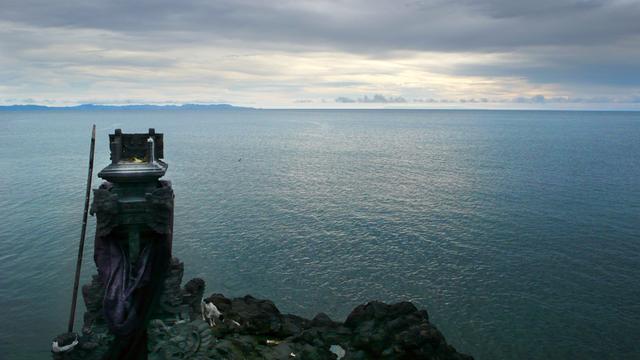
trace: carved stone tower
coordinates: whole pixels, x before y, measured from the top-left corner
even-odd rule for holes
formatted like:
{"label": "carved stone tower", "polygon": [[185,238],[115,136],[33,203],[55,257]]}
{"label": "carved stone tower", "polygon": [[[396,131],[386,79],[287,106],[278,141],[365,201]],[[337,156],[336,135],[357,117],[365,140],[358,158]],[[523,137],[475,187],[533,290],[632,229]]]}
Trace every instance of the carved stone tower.
{"label": "carved stone tower", "polygon": [[170,182],[158,179],[165,174],[168,165],[163,162],[163,135],[149,129],[148,133],[125,134],[119,129],[109,136],[112,163],[97,175],[106,181],[95,190],[91,213],[97,216],[94,255],[94,259],[98,269],[98,279],[104,289],[102,312],[109,330],[115,337],[111,352],[114,358],[141,358],[146,352],[146,326],[162,289],[162,284],[170,263],[173,228],[173,213],[174,195]]}

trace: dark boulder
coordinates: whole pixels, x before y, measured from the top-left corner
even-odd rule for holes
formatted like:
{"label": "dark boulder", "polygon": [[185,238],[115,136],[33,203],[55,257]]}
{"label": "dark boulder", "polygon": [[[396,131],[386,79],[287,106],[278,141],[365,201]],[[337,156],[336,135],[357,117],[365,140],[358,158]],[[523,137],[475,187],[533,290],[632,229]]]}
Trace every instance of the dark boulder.
{"label": "dark boulder", "polygon": [[404,302],[389,305],[377,301],[373,301],[355,308],[345,321],[345,325],[352,331],[353,335],[351,344],[356,351],[352,353],[355,358],[360,358],[365,354],[366,358],[387,359],[472,359],[469,356],[457,353],[454,348],[447,344],[444,337],[438,329],[429,322],[428,313],[424,310],[418,310],[412,303]]}

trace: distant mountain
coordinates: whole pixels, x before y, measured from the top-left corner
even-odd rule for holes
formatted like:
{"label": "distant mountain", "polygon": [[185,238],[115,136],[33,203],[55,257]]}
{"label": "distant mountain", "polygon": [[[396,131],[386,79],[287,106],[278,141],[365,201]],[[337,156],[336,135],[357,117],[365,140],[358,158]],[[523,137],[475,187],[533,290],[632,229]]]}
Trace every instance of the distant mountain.
{"label": "distant mountain", "polygon": [[45,106],[35,105],[10,105],[8,106],[0,106],[0,111],[5,110],[9,110],[20,111],[25,110],[23,111],[36,110],[41,110],[54,109]]}
{"label": "distant mountain", "polygon": [[105,110],[250,110],[255,108],[234,106],[229,104],[193,104],[171,105],[153,105],[149,104],[129,105],[110,105],[84,104],[75,106],[59,107],[54,107],[39,105],[28,105],[16,105],[0,106],[0,111],[23,111],[46,110],[75,110],[82,111]]}

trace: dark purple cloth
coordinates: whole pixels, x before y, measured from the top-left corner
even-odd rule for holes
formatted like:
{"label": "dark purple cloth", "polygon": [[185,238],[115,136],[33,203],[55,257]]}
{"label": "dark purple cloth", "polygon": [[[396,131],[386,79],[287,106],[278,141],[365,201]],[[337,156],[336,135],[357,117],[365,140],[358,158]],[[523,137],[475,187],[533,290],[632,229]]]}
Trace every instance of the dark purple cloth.
{"label": "dark purple cloth", "polygon": [[117,338],[106,359],[146,359],[146,325],[153,311],[154,301],[158,300],[171,256],[171,250],[173,226],[173,192],[169,182],[160,181],[157,188],[147,197],[148,218],[144,227],[146,232],[145,241],[136,262],[131,264],[122,245],[127,239],[127,228],[118,222],[118,197],[112,190],[112,185],[104,182],[99,189],[94,190],[94,200],[92,206],[92,213],[97,215],[97,224],[94,249],[94,258],[100,278],[105,287],[105,295],[103,301],[103,313],[110,330]]}
{"label": "dark purple cloth", "polygon": [[136,296],[137,290],[148,285],[150,281],[151,267],[150,255],[152,248],[151,244],[147,245],[140,254],[137,262],[131,265],[126,256],[124,249],[114,242],[107,243],[109,261],[104,262],[109,264],[104,266],[103,282],[105,286],[105,296],[103,302],[103,307],[108,325],[113,333],[119,335],[128,335],[140,325],[141,321],[136,304]]}
{"label": "dark purple cloth", "polygon": [[116,337],[115,341],[105,359],[147,359],[146,327],[154,308],[154,302],[160,297],[164,278],[170,257],[169,240],[167,236],[158,234],[157,238],[146,244],[140,253],[137,262],[132,265],[126,255],[117,238],[110,236],[96,238],[96,245],[94,253],[99,275],[105,287],[105,293],[103,301],[103,313],[110,330]]}

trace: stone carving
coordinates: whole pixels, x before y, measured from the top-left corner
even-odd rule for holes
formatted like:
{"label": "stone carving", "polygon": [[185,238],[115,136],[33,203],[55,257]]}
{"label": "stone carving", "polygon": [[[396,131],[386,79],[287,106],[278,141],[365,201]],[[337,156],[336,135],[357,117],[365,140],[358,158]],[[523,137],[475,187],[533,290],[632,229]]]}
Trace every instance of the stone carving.
{"label": "stone carving", "polygon": [[[173,204],[174,194],[169,181],[161,180],[158,183],[158,187],[145,194],[145,201],[139,210],[143,215],[139,217],[141,224],[145,224],[159,234],[170,234],[172,231],[172,224]],[[108,182],[103,182],[93,193],[93,202],[89,213],[96,216],[97,220],[96,231],[96,235],[101,237],[106,236],[114,230],[117,226],[122,224],[122,220],[118,217],[119,211],[119,194],[115,192],[113,184]]]}
{"label": "stone carving", "polygon": [[213,335],[207,323],[201,320],[196,320],[189,322],[185,320],[179,321],[170,326],[166,324],[161,320],[156,319],[151,321],[148,327],[149,340],[148,345],[150,360],[206,359],[210,351],[210,347],[213,343]]}

